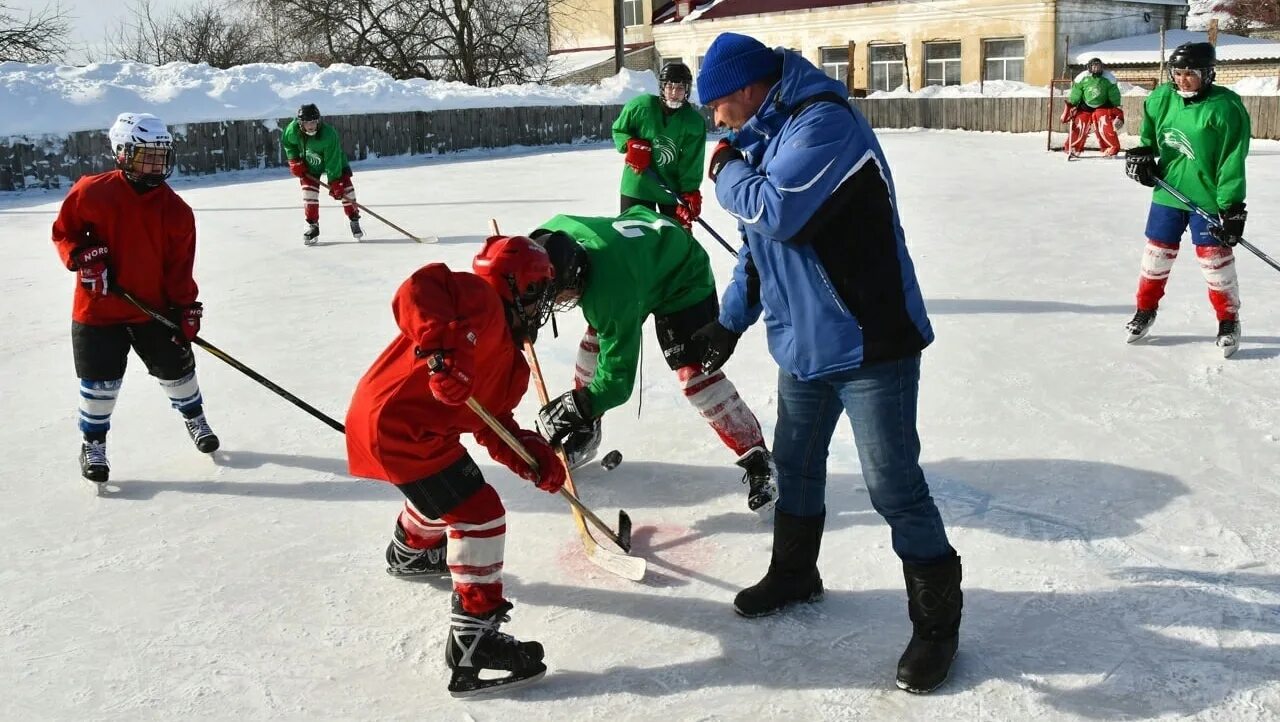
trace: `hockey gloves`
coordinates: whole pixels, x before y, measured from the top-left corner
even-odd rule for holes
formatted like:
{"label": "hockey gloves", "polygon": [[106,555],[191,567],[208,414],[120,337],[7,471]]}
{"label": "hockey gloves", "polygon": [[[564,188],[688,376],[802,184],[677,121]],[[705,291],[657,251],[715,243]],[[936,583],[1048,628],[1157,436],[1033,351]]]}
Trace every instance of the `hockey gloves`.
{"label": "hockey gloves", "polygon": [[203,313],[202,303],[198,301],[176,311],[177,323],[182,337],[188,345],[195,339],[199,332]]}
{"label": "hockey gloves", "polygon": [[1222,245],[1232,247],[1238,244],[1241,239],[1247,215],[1245,208],[1245,203],[1241,202],[1231,205],[1220,214],[1220,226],[1210,226],[1209,233]]}
{"label": "hockey gloves", "polygon": [[92,296],[105,297],[109,292],[109,270],[107,264],[109,257],[109,251],[107,246],[90,238],[88,244],[75,249],[71,255],[71,263],[72,269],[78,272],[80,285]]}
{"label": "hockey gloves", "polygon": [[566,481],[565,467],[546,440],[537,432],[520,428],[509,414],[501,423],[535,460],[537,465],[536,471],[494,431],[486,427],[475,434],[476,440],[486,448],[493,460],[505,466],[518,476],[532,482],[539,488],[550,493],[557,493]]}
{"label": "hockey gloves", "polygon": [[308,174],[308,168],[305,162],[298,158],[288,160],[289,169],[292,175],[299,178],[305,178]]}
{"label": "hockey gloves", "polygon": [[350,189],[350,183],[347,177],[343,176],[336,179],[331,179],[329,185],[329,194],[333,199],[341,201]]}
{"label": "hockey gloves", "polygon": [[544,431],[550,438],[550,443],[554,446],[559,446],[567,436],[575,432],[591,432],[593,416],[589,394],[583,387],[565,393],[543,406],[539,413],[539,421]]}
{"label": "hockey gloves", "polygon": [[463,405],[472,394],[473,384],[472,367],[474,358],[475,334],[451,321],[442,336],[443,348],[425,350],[420,347],[416,352],[419,358],[428,358],[428,365],[432,372],[428,383],[433,396],[442,403],[451,406]]}
{"label": "hockey gloves", "polygon": [[650,166],[652,158],[652,146],[648,141],[632,138],[626,142],[625,162],[635,173],[642,174]]}
{"label": "hockey gloves", "polygon": [[692,338],[705,344],[701,365],[704,373],[710,374],[720,369],[732,354],[741,335],[726,328],[717,321],[713,321],[695,332]]}
{"label": "hockey gloves", "polygon": [[702,197],[700,191],[696,190],[680,194],[681,203],[677,205],[675,210],[677,218],[686,228],[690,228],[694,222],[700,217],[702,202]]}
{"label": "hockey gloves", "polygon": [[1157,156],[1154,148],[1146,146],[1129,149],[1125,154],[1125,171],[1127,176],[1147,187],[1153,187],[1157,184],[1155,179],[1161,177]]}
{"label": "hockey gloves", "polygon": [[735,160],[743,160],[744,156],[737,148],[733,147],[727,139],[721,139],[713,150],[711,160],[708,169],[708,178],[714,182],[725,165],[729,162]]}

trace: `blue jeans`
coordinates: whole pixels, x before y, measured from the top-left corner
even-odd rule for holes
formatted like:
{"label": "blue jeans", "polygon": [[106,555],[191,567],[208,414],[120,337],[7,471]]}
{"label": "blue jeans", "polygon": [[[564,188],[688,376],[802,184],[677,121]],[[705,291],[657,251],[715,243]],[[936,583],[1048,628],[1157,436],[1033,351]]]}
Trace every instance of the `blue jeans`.
{"label": "blue jeans", "polygon": [[925,565],[954,555],[919,462],[920,444],[916,426],[920,355],[876,364],[809,381],[799,381],[784,371],[779,371],[778,415],[773,448],[779,494],[777,509],[796,516],[811,517],[825,512],[826,465],[831,439],[842,412],[849,416],[864,478],[873,507],[891,526],[893,549],[903,561]]}

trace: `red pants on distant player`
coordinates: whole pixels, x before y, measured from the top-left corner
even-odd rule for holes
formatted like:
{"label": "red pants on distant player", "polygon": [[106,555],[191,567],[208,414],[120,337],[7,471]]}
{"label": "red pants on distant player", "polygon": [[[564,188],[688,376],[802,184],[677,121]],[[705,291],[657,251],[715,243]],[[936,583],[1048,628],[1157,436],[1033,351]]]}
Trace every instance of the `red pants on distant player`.
{"label": "red pants on distant player", "polygon": [[1116,155],[1120,149],[1120,142],[1118,138],[1118,131],[1123,126],[1124,118],[1123,111],[1118,108],[1111,107],[1088,110],[1077,109],[1073,114],[1068,112],[1063,121],[1070,123],[1070,132],[1068,142],[1068,149],[1077,154],[1083,151],[1092,126],[1095,131],[1100,147],[1104,155]]}

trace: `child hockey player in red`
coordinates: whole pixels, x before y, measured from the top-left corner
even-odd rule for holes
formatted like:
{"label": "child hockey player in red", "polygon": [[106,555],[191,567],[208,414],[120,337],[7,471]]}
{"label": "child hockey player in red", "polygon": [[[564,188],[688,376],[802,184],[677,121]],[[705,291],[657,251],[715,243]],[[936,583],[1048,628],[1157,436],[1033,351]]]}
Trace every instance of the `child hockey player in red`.
{"label": "child hockey player in red", "polygon": [[[162,121],[151,114],[121,113],[108,132],[118,170],[79,178],[66,196],[52,230],[52,239],[65,267],[79,276],[72,309],[72,347],[80,388],[79,426],[83,436],[80,457],[82,475],[88,480],[103,485],[109,478],[106,438],[131,347],[161,384],[175,408],[183,415],[189,435],[200,452],[213,453],[220,445],[205,419],[190,343],[199,332],[203,309],[193,275],[196,234],[192,209],[165,183],[175,166],[171,135]],[[111,290],[125,289],[149,307],[166,312],[182,329],[179,335]]]}
{"label": "child hockey player in red", "polygon": [[[454,272],[439,262],[419,269],[398,289],[391,308],[401,331],[359,382],[345,421],[349,468],[353,475],[391,482],[407,497],[386,554],[389,573],[395,576],[451,574],[454,588],[452,621],[445,657],[453,672],[449,690],[458,697],[498,686],[531,682],[545,674],[542,646],[536,642],[520,642],[497,630],[513,606],[503,597],[504,506],[460,441],[460,434],[471,433],[492,458],[549,493],[559,492],[567,472],[547,442],[536,432],[520,428],[511,413],[528,388],[529,369],[520,350],[524,338],[532,338],[549,313],[554,269],[544,249],[526,237],[492,236],[472,262],[475,273]],[[538,461],[536,472],[464,403],[472,397],[501,421]],[[481,669],[508,670],[511,676],[494,680],[479,679]]]}
{"label": "child hockey player in red", "polygon": [[330,197],[341,201],[353,236],[358,240],[363,237],[356,197],[351,181],[352,173],[337,131],[333,126],[322,121],[320,112],[314,103],[300,106],[295,119],[285,128],[281,139],[291,173],[299,178],[303,190],[304,212],[307,227],[303,235],[304,245],[315,245],[319,234],[319,179],[322,174],[327,175]]}

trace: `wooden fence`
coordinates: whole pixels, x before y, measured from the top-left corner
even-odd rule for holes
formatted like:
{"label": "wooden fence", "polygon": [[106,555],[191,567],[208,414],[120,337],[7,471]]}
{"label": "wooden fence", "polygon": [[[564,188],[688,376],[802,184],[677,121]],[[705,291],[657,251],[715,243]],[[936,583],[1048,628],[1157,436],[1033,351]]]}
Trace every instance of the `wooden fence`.
{"label": "wooden fence", "polygon": [[[446,153],[468,149],[594,142],[611,138],[611,126],[621,109],[619,105],[594,106],[488,108],[335,116],[324,118],[339,131],[347,156],[354,161],[373,157]],[[202,175],[221,171],[278,167],[286,164],[279,137],[290,119],[258,121],[230,121],[176,124],[169,128],[174,136],[178,175]],[[82,131],[63,136],[48,136],[0,138],[0,191],[32,186],[59,187],[87,174],[101,172],[114,167],[105,131]]]}
{"label": "wooden fence", "polygon": [[[960,129],[981,131],[1030,132],[1046,132],[1051,114],[1055,129],[1066,130],[1058,122],[1062,103],[1050,111],[1045,97],[995,97],[990,98],[910,98],[856,99],[852,101],[875,128],[905,128]],[[1242,100],[1251,117],[1253,138],[1280,139],[1280,96],[1244,96]],[[1140,121],[1144,96],[1125,96],[1123,106],[1128,124],[1127,131],[1136,135]]]}
{"label": "wooden fence", "polygon": [[[339,130],[349,159],[361,160],[373,157],[446,153],[469,149],[592,142],[611,139],[611,124],[620,111],[620,105],[590,106],[486,108],[325,117]],[[1007,98],[921,98],[853,99],[873,127],[953,129],[1014,132],[1045,132],[1050,122],[1058,129],[1059,107],[1050,112],[1045,97]],[[230,170],[280,167],[286,163],[279,138],[289,119],[259,121],[227,121],[173,125],[179,175],[200,175]],[[59,187],[85,175],[113,168],[105,131],[84,131],[62,136],[0,138],[0,192],[31,186]],[[1280,139],[1280,96],[1246,96],[1244,102],[1251,115],[1254,137]],[[1130,132],[1136,132],[1143,97],[1125,97],[1124,105]]]}

